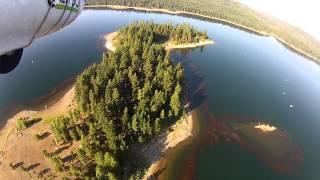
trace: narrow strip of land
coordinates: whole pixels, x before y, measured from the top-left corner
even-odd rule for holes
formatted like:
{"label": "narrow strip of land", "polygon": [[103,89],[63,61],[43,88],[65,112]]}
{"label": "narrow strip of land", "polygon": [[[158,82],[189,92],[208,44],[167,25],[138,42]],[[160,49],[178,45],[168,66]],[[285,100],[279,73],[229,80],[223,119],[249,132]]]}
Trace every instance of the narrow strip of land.
{"label": "narrow strip of land", "polygon": [[[214,43],[214,41],[209,39],[205,40],[200,40],[200,42],[196,43],[187,43],[177,44],[170,41],[170,40],[166,42],[163,44],[166,50],[169,51],[176,49],[180,49],[195,48],[204,46],[209,45],[213,45]],[[118,34],[118,32],[113,32],[106,35],[105,36],[106,44],[105,42],[105,47],[109,50],[113,52],[116,50],[115,44],[116,38]]]}

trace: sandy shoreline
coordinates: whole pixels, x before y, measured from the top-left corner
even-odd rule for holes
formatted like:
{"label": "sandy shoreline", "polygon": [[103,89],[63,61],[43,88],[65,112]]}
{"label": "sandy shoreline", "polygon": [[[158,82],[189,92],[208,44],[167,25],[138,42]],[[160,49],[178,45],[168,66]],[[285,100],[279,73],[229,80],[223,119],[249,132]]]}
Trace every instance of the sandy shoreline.
{"label": "sandy shoreline", "polygon": [[165,45],[165,49],[168,51],[176,49],[182,49],[193,48],[200,47],[208,45],[212,45],[215,43],[211,40],[204,40],[206,41],[201,41],[198,43],[183,44],[179,44],[177,45],[170,42]]}
{"label": "sandy shoreline", "polygon": [[[54,169],[51,164],[42,154],[42,150],[47,150],[48,152],[52,152],[56,151],[58,147],[55,145],[53,137],[50,132],[50,121],[54,118],[68,113],[68,111],[76,106],[74,101],[75,93],[75,89],[73,84],[68,84],[58,92],[44,102],[40,102],[39,106],[39,110],[28,110],[30,109],[23,110],[8,119],[4,127],[0,129],[0,153],[1,151],[0,160],[0,179],[38,179],[42,171],[46,169],[51,169],[46,172],[46,176],[52,174]],[[43,120],[22,131],[17,134],[16,127],[16,120],[21,117],[37,118],[41,117]],[[31,170],[23,171],[20,169],[13,170],[10,166],[10,163],[15,164],[22,163],[22,166]],[[34,137],[38,132],[48,132],[48,136],[42,140],[35,140]],[[62,157],[67,155],[69,150],[67,149],[60,154]],[[45,107],[41,105],[46,104]]]}
{"label": "sandy shoreline", "polygon": [[193,124],[192,111],[187,116],[183,118],[170,127],[169,127],[167,131],[163,133],[156,137],[140,151],[141,157],[147,161],[151,165],[146,172],[143,179],[148,179],[157,177],[161,175],[160,171],[166,167],[168,162],[166,157],[170,150],[193,136]]}
{"label": "sandy shoreline", "polygon": [[108,50],[115,52],[116,48],[114,46],[114,42],[116,37],[118,33],[119,32],[114,32],[110,33],[106,35],[105,36],[106,43],[105,46]]}
{"label": "sandy shoreline", "polygon": [[[75,95],[75,87],[71,86],[67,92],[59,99],[51,99],[45,103],[48,104],[47,108],[43,108],[42,110],[23,110],[19,112],[7,120],[7,121],[4,127],[0,129],[0,151],[3,150],[4,146],[6,142],[4,138],[8,131],[12,131],[12,129],[15,129],[16,125],[16,121],[18,118],[25,117],[36,118],[40,117],[44,120],[53,118],[56,116],[62,115],[68,112],[67,110],[71,107],[74,102],[73,100]],[[54,101],[54,103],[51,102]]]}
{"label": "sandy shoreline", "polygon": [[202,15],[200,14],[183,11],[173,11],[166,9],[147,8],[130,6],[109,5],[92,5],[84,7],[87,8],[108,8],[116,10],[129,10],[131,9],[139,11],[152,12],[158,12],[176,15],[181,15],[185,14],[195,16],[206,18],[219,21],[236,26],[240,28],[247,29],[245,30],[251,31],[263,36],[271,36],[273,37],[281,43],[283,44],[294,51],[318,63],[320,62],[320,60],[317,58],[300,49],[299,49],[287,42],[283,39],[275,34],[257,30],[240,24],[227,20],[210,16]]}
{"label": "sandy shoreline", "polygon": [[65,95],[68,90],[71,89],[75,81],[75,77],[73,77],[66,80],[65,80],[60,84],[51,90],[46,94],[31,100],[26,101],[16,102],[7,106],[2,109],[0,109],[0,130],[5,126],[8,120],[9,119],[20,112],[26,109],[37,111],[43,110],[45,106],[50,106],[56,103],[61,97]]}

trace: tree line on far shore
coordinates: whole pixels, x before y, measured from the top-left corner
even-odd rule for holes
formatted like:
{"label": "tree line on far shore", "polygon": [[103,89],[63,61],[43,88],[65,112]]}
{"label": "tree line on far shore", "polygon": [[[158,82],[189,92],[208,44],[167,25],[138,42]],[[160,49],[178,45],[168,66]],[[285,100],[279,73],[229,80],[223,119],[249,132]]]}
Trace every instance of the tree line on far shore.
{"label": "tree line on far shore", "polygon": [[246,6],[234,0],[163,0],[87,0],[85,5],[113,5],[130,6],[152,8],[168,9],[172,11],[177,11],[175,10],[190,12],[225,20],[251,28],[260,32],[264,32],[275,35],[279,37],[288,44],[300,50],[317,58],[317,61],[320,61],[320,43],[313,37],[306,33],[302,30],[283,21],[281,21],[267,15],[260,14]]}

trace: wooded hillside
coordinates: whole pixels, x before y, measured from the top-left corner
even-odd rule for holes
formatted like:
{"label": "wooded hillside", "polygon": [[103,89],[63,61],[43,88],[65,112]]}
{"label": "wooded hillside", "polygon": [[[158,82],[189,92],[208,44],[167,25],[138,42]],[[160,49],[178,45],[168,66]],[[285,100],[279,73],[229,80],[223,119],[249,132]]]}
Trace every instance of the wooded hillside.
{"label": "wooded hillside", "polygon": [[160,8],[172,10],[178,10],[190,12],[223,19],[252,28],[259,31],[277,35],[287,43],[300,50],[301,50],[307,54],[312,55],[320,61],[320,42],[298,28],[270,17],[261,14],[251,9],[250,8],[232,0],[88,0],[86,4],[89,5],[113,5],[134,6],[152,8]]}

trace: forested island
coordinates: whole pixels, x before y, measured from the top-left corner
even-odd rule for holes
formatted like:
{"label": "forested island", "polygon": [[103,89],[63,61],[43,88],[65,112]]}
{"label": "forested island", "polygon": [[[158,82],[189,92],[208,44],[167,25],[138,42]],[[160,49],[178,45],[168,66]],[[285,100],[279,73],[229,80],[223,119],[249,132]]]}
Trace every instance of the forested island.
{"label": "forested island", "polygon": [[[12,145],[16,144],[16,147],[2,147],[1,153],[9,161],[7,167],[1,167],[3,171],[27,173],[29,177],[48,178],[81,179],[95,178],[100,179],[142,179],[147,167],[134,162],[135,151],[131,151],[133,147],[142,147],[137,144],[147,144],[161,133],[165,133],[170,126],[185,119],[188,109],[186,109],[184,69],[180,63],[174,64],[170,57],[170,52],[165,49],[163,42],[168,41],[180,44],[197,43],[208,39],[206,32],[199,31],[187,24],[174,25],[170,24],[159,24],[141,21],[129,25],[120,29],[116,38],[115,51],[108,51],[104,54],[100,64],[93,64],[77,77],[74,87],[55,105],[39,112],[22,112],[14,117],[1,134],[8,134],[0,140],[2,146],[9,140]],[[23,154],[30,153],[26,146],[31,145],[33,161],[39,161],[26,167]],[[29,172],[39,166],[45,169]],[[19,142],[19,138],[28,138],[23,143]],[[13,154],[19,154],[18,159]],[[50,114],[58,110],[55,115]],[[31,140],[29,134],[33,134]],[[7,177],[13,177],[8,173]],[[11,135],[16,133],[17,137]],[[175,144],[185,139],[181,139]]]}
{"label": "forested island", "polygon": [[[145,26],[149,26],[154,29],[155,35],[153,33],[149,33],[148,40],[146,41],[155,41],[159,45],[161,45],[168,51],[175,49],[193,48],[213,44],[215,43],[209,38],[206,32],[199,32],[188,24],[186,23],[175,25],[170,24],[160,25],[154,28],[154,24],[150,23],[140,22],[141,23],[134,24],[134,26],[138,25]],[[123,34],[127,34],[127,32],[121,32],[124,30],[120,30],[120,33],[116,32],[110,33],[106,35],[106,48],[112,51],[116,51],[117,44],[122,43]],[[134,33],[138,30],[134,29],[130,29],[130,35],[134,35]],[[137,32],[141,33],[140,31]]]}
{"label": "forested island", "polygon": [[170,0],[96,0],[88,0],[86,3],[87,7],[91,7],[107,5],[108,8],[117,9],[133,9],[145,11],[153,10],[154,11],[174,14],[189,15],[215,19],[221,21],[232,24],[245,29],[256,32],[262,35],[273,36],[287,47],[301,54],[318,62],[320,61],[320,43],[312,37],[300,29],[291,25],[263,14],[261,14],[233,0],[180,0],[178,1]]}
{"label": "forested island", "polygon": [[[125,152],[130,148],[131,144],[144,142],[160,132],[162,128],[175,121],[181,118],[183,114],[183,108],[184,72],[181,64],[174,65],[170,59],[170,55],[157,42],[164,38],[168,38],[182,42],[197,42],[201,38],[207,38],[205,33],[197,31],[189,26],[185,31],[191,33],[190,36],[185,36],[181,33],[179,28],[175,28],[171,25],[159,25],[151,23],[138,22],[121,29],[117,39],[116,51],[113,53],[107,53],[104,57],[101,64],[91,66],[77,79],[76,88],[76,97],[79,107],[80,112],[86,115],[87,119],[82,123],[74,122],[80,126],[85,126],[79,129],[87,129],[87,131],[78,133],[83,134],[81,140],[81,147],[77,151],[77,158],[84,163],[74,169],[82,169],[76,172],[83,172],[83,168],[87,171],[82,176],[88,175],[92,177],[115,179],[115,177],[121,177],[124,161],[129,158]],[[57,133],[58,138],[67,142],[70,138],[68,133]],[[69,124],[65,122],[57,121],[62,125]],[[85,163],[90,159],[94,161],[91,163]],[[65,127],[64,129],[68,129],[73,127]],[[59,125],[54,128],[58,130]]]}

